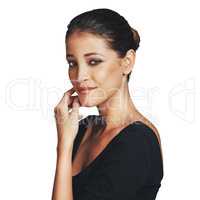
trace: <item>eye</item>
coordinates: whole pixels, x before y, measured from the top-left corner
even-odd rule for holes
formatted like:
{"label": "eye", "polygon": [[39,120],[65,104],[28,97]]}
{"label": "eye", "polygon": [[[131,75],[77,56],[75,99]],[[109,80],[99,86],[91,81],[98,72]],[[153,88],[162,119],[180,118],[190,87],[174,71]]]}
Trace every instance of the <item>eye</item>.
{"label": "eye", "polygon": [[68,61],[68,64],[71,69],[73,67],[77,64],[73,61]]}
{"label": "eye", "polygon": [[[101,61],[102,63],[102,61],[98,59],[97,61],[97,59],[93,59],[89,61],[89,65],[93,66],[98,65]],[[72,61],[68,61],[69,68],[73,68],[78,64],[76,62]]]}
{"label": "eye", "polygon": [[101,60],[93,60],[95,59],[89,61],[89,63],[93,66],[98,64],[102,62]]}

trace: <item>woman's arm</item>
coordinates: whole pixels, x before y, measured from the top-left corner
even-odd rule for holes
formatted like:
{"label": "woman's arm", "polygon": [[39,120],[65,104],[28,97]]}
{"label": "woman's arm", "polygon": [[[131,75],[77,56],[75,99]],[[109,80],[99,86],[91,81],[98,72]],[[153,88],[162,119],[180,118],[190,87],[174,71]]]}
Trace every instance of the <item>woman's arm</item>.
{"label": "woman's arm", "polygon": [[66,148],[61,150],[59,149],[57,149],[57,156],[56,171],[55,176],[53,189],[52,200],[73,200],[72,183],[72,163],[71,159],[72,153],[72,146],[71,148],[70,146]]}
{"label": "woman's arm", "polygon": [[[54,110],[55,112],[56,123],[58,136],[57,153],[57,159],[55,177],[52,195],[52,200],[73,200],[72,181],[72,158],[73,144],[78,131],[79,125],[78,119],[79,115],[79,104],[77,96],[70,96],[75,92],[74,88],[72,88],[65,93],[60,101]],[[70,107],[73,109],[69,112]]]}

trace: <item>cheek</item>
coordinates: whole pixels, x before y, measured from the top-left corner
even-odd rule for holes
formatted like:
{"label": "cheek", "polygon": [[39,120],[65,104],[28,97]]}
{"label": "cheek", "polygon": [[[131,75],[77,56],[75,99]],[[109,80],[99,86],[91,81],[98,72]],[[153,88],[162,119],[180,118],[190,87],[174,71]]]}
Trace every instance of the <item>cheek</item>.
{"label": "cheek", "polygon": [[75,71],[71,70],[73,71],[68,71],[68,75],[70,80],[73,85],[77,84],[76,83],[76,79],[77,79],[76,75],[76,71],[74,70]]}
{"label": "cheek", "polygon": [[111,90],[115,90],[120,88],[121,82],[121,73],[119,69],[119,66],[115,63],[111,63],[109,64],[108,64],[103,67],[102,66],[102,70],[99,70],[98,73],[95,73],[95,79],[96,81],[102,89],[105,89],[106,91]]}

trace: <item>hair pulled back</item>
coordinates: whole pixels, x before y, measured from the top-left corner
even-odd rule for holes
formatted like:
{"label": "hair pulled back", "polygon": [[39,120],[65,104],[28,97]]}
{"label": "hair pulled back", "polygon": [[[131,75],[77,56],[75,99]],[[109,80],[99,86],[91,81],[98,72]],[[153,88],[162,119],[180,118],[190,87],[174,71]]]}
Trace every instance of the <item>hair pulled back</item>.
{"label": "hair pulled back", "polygon": [[[135,51],[138,49],[140,41],[140,37],[138,33],[135,29],[131,27],[125,18],[117,12],[110,9],[102,8],[98,8],[100,9],[95,9],[88,11],[85,12],[78,15],[71,20],[67,27],[68,29],[66,33],[65,40],[67,46],[67,41],[70,35],[76,31],[92,33],[92,34],[103,37],[106,41],[107,44],[109,48],[113,49],[117,53],[119,57],[123,58],[126,54],[126,53],[129,49],[133,49]],[[130,76],[131,72],[130,72],[127,77],[127,81],[129,81]]]}

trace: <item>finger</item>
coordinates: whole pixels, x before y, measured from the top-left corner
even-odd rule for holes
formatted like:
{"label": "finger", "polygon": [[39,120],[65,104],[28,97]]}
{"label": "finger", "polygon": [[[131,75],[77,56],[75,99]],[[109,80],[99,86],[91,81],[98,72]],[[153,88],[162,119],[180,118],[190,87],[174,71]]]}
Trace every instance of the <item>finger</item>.
{"label": "finger", "polygon": [[79,109],[80,105],[79,104],[77,96],[75,99],[74,97],[74,100],[72,104],[72,112],[77,113]]}
{"label": "finger", "polygon": [[80,119],[79,118],[79,110],[80,104],[79,106],[78,98],[76,97],[73,102],[72,107],[72,111],[70,113],[70,117],[76,120]]}
{"label": "finger", "polygon": [[71,95],[75,92],[75,88],[71,88],[70,90],[65,93],[64,101],[65,105],[66,105],[71,108],[72,106],[72,102],[73,104],[74,98],[77,96],[73,96]]}
{"label": "finger", "polygon": [[[72,101],[70,97],[69,99],[69,95],[73,93],[75,90],[76,89],[72,88],[70,89],[66,92],[64,94],[59,103],[57,104],[56,109],[56,110],[58,109],[61,114],[62,112],[62,115],[69,115],[67,114],[69,111],[68,106],[68,102],[70,103]],[[55,110],[54,111],[55,113]],[[57,111],[56,112],[57,114]]]}
{"label": "finger", "polygon": [[77,95],[75,96],[71,96],[68,104],[68,108],[70,108],[70,110],[73,106],[74,99],[78,97]]}
{"label": "finger", "polygon": [[59,103],[60,104],[67,104],[65,105],[69,106],[67,105],[71,103],[70,96],[75,92],[75,88],[73,86],[72,88],[65,92],[62,98]]}
{"label": "finger", "polygon": [[71,94],[75,91],[75,88],[73,86],[72,88],[65,92],[66,93],[70,95]]}

